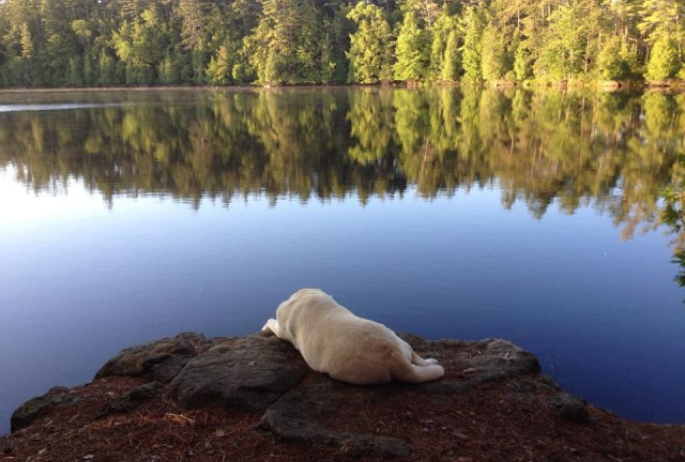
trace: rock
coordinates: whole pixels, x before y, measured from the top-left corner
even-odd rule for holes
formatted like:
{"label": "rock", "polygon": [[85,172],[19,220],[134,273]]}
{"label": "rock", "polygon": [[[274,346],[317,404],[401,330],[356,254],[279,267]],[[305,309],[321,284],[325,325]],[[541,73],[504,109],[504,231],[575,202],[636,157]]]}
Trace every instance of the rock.
{"label": "rock", "polygon": [[43,395],[28,400],[13,412],[10,423],[11,428],[11,432],[15,432],[30,425],[34,421],[38,418],[46,414],[51,410],[56,407],[62,406],[75,401],[75,397],[69,395],[69,389],[65,387],[53,387]]}
{"label": "rock", "polygon": [[[461,370],[469,371],[462,380],[445,379],[423,384],[395,384],[367,387],[352,386],[335,381],[322,374],[311,376],[303,383],[292,389],[267,409],[259,424],[260,429],[269,431],[283,439],[307,442],[311,444],[338,447],[342,453],[351,456],[365,454],[386,458],[407,457],[412,450],[407,442],[394,438],[369,434],[334,431],[326,425],[325,418],[336,414],[336,409],[343,407],[355,409],[370,409],[379,404],[396,398],[404,392],[420,393],[444,399],[471,390],[479,384],[491,381],[500,381],[522,375],[533,375],[539,372],[540,367],[536,358],[507,340],[489,339],[477,342],[467,342],[451,340],[428,341],[419,337],[407,334],[400,334],[401,338],[410,343],[416,352],[425,357],[437,358],[448,370],[455,361],[462,365]],[[421,423],[433,422],[425,419]]]}
{"label": "rock", "polygon": [[155,381],[139,386],[130,391],[127,396],[128,399],[133,402],[143,401],[154,397],[158,395],[164,387],[162,383]]}
{"label": "rock", "polygon": [[589,412],[587,402],[580,398],[566,392],[562,392],[550,399],[550,404],[558,410],[565,419],[578,424],[587,424],[589,421]]}
{"label": "rock", "polygon": [[95,379],[111,376],[143,376],[164,383],[170,382],[182,369],[194,357],[210,348],[216,340],[208,339],[199,333],[185,332],[172,337],[125,349],[120,352],[108,361],[95,375]]}
{"label": "rock", "polygon": [[126,414],[132,412],[135,408],[135,404],[127,400],[119,400],[107,404],[98,410],[95,419],[102,419],[113,415],[120,414]]}
{"label": "rock", "polygon": [[96,419],[100,419],[117,414],[125,414],[131,412],[142,402],[158,395],[165,386],[159,382],[154,381],[134,388],[127,394],[121,398],[102,407],[96,415]]}
{"label": "rock", "polygon": [[184,408],[211,407],[227,407],[250,410],[264,410],[288,391],[299,383],[310,370],[299,353],[290,343],[272,336],[256,335],[229,339],[191,360],[170,384],[168,395]]}
{"label": "rock", "polygon": [[508,340],[500,339],[487,339],[472,343],[472,348],[479,353],[466,360],[469,369],[475,369],[478,382],[501,381],[520,375],[540,373],[540,365],[538,359],[532,354],[523,350]]}
{"label": "rock", "polygon": [[306,386],[292,389],[266,411],[259,424],[261,430],[269,431],[284,439],[323,446],[335,446],[345,455],[355,457],[364,456],[379,456],[385,458],[406,457],[410,455],[410,448],[407,442],[397,438],[361,433],[341,432],[332,430],[319,420],[327,416],[335,416],[336,407],[345,406],[363,409],[366,404],[381,399],[383,394],[387,393],[387,387],[357,387],[336,382],[321,374],[317,374]]}
{"label": "rock", "polygon": [[[97,417],[130,412],[141,402],[163,392],[183,408],[226,408],[263,412],[258,428],[272,433],[281,439],[337,448],[345,456],[369,456],[385,458],[408,458],[413,448],[408,441],[380,434],[377,427],[367,429],[358,422],[350,427],[343,421],[335,420],[342,410],[353,411],[357,409],[394,411],[403,408],[412,397],[418,394],[449,407],[456,394],[470,392],[484,382],[508,380],[515,377],[536,375],[540,369],[537,359],[510,342],[502,339],[490,339],[474,342],[451,340],[429,341],[413,335],[400,334],[421,356],[436,358],[448,371],[444,378],[434,382],[419,384],[396,383],[376,386],[354,386],[338,382],[309,368],[298,351],[289,342],[261,333],[247,336],[221,339],[207,339],[200,334],[184,333],[177,336],[126,349],[111,359],[96,373],[96,378],[111,376],[143,376],[153,381],[132,389],[126,396],[103,406]],[[65,389],[36,399],[34,415],[40,415],[59,402]],[[563,413],[575,413],[572,400],[561,400],[559,406]],[[433,417],[424,416],[415,422],[427,430],[435,422]],[[533,392],[525,377],[517,378],[517,387]],[[16,420],[17,428],[29,421],[18,410]]]}

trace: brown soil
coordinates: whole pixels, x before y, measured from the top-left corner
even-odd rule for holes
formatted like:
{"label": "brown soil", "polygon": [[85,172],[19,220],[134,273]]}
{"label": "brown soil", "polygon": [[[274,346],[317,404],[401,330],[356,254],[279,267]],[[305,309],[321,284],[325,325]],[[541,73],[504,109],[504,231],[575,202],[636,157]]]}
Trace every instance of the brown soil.
{"label": "brown soil", "polygon": [[[368,409],[341,409],[325,423],[338,430],[393,436],[407,440],[413,448],[412,461],[490,462],[546,461],[685,461],[685,426],[664,426],[626,421],[606,411],[590,406],[590,422],[585,425],[570,423],[550,406],[540,406],[540,399],[532,399],[535,382],[527,381],[483,384],[468,392],[447,398],[442,402],[423,400],[419,389],[404,388]],[[71,394],[83,399],[54,410],[25,429],[0,439],[0,460],[4,462],[17,461],[47,462],[78,461],[82,462],[185,461],[321,461],[350,460],[339,448],[319,447],[281,440],[256,428],[262,414],[219,410],[184,411],[162,396],[145,401],[130,413],[112,415],[98,419],[97,414],[104,406],[117,400],[142,383],[142,379],[116,377],[101,379],[90,384],[72,389]],[[378,460],[361,456],[358,460]]]}

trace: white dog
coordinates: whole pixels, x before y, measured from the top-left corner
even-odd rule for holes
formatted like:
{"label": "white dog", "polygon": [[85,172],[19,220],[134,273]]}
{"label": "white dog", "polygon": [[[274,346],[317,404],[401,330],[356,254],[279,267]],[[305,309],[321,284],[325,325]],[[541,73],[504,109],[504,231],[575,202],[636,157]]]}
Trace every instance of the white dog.
{"label": "white dog", "polygon": [[417,383],[431,381],[443,377],[444,370],[435,359],[423,359],[412,350],[411,346],[384,325],[358,317],[335,301],[332,297],[317,289],[301,289],[277,307],[276,319],[269,319],[261,331],[272,331],[277,337],[290,342],[300,351],[307,364],[314,370],[328,374],[334,379],[353,384],[364,385],[388,383],[394,380]]}

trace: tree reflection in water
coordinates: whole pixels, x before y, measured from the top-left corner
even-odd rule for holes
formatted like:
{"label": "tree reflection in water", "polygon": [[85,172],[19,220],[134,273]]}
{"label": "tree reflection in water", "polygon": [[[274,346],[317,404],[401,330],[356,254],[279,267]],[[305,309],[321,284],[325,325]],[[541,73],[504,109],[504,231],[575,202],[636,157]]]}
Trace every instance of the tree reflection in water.
{"label": "tree reflection in water", "polygon": [[[426,90],[372,88],[195,92],[110,93],[79,94],[80,102],[122,104],[58,111],[21,111],[0,113],[0,167],[13,164],[20,180],[36,190],[49,190],[74,178],[102,194],[110,204],[116,195],[158,194],[191,201],[197,208],[203,196],[229,203],[236,196],[266,195],[274,204],[280,196],[294,196],[303,201],[354,197],[364,203],[371,197],[401,196],[411,184],[424,199],[495,184],[502,190],[502,205],[508,208],[518,201],[524,202],[534,217],[541,218],[554,201],[568,215],[586,204],[611,217],[627,240],[637,229],[651,229],[665,222],[676,232],[675,259],[685,268],[682,208],[683,162],[685,123],[685,96],[662,93],[531,92],[517,88],[505,91],[449,88]],[[683,272],[677,280],[685,285]]]}

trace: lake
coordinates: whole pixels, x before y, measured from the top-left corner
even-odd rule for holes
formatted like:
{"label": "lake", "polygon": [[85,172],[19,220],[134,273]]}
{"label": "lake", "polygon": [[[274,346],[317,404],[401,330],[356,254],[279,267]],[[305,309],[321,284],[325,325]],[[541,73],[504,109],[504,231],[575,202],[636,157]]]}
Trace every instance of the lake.
{"label": "lake", "polygon": [[276,90],[199,90],[0,93],[0,434],[9,431],[9,414],[23,401],[56,385],[72,386],[89,381],[100,366],[122,348],[188,330],[211,336],[241,335],[258,331],[280,302],[300,287],[320,287],[358,314],[384,323],[393,329],[435,338],[507,337],[539,357],[545,371],[569,391],[630,419],[685,424],[685,291],[682,287],[685,242],[679,199],[685,186],[685,95],[651,92],[645,94],[473,89],[305,88]]}

